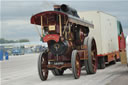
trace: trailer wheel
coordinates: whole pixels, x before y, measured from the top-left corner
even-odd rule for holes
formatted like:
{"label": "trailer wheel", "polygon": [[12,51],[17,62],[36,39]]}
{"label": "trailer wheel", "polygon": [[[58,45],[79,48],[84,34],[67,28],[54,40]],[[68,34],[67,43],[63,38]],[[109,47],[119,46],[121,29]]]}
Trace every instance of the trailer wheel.
{"label": "trailer wheel", "polygon": [[105,67],[105,61],[104,57],[99,57],[98,60],[98,69],[104,69]]}
{"label": "trailer wheel", "polygon": [[72,71],[75,79],[78,79],[80,77],[81,71],[80,58],[77,52],[77,50],[73,50],[71,59]]}
{"label": "trailer wheel", "polygon": [[115,59],[109,63],[111,64],[116,64],[116,56],[112,57]]}
{"label": "trailer wheel", "polygon": [[40,53],[38,61],[38,72],[41,80],[43,81],[47,80],[48,76],[48,67],[47,69],[48,61],[48,53],[47,52],[43,52],[41,53]]}
{"label": "trailer wheel", "polygon": [[64,69],[53,69],[52,71],[53,75],[58,76],[63,75],[64,71]]}
{"label": "trailer wheel", "polygon": [[86,37],[84,41],[84,45],[87,45],[88,49],[88,59],[84,61],[85,65],[85,67],[87,74],[92,74],[96,73],[97,67],[97,52],[96,43],[93,37]]}
{"label": "trailer wheel", "polygon": [[118,62],[122,60],[119,58],[115,60],[117,61],[115,62]]}

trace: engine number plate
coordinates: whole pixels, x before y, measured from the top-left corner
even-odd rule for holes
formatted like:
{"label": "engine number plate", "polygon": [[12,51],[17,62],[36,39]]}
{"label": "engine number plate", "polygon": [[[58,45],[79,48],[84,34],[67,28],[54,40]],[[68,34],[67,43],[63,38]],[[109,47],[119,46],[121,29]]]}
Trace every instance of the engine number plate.
{"label": "engine number plate", "polygon": [[49,27],[49,31],[54,31],[55,29],[55,25],[50,25]]}
{"label": "engine number plate", "polygon": [[54,65],[63,65],[65,63],[63,62],[54,62]]}

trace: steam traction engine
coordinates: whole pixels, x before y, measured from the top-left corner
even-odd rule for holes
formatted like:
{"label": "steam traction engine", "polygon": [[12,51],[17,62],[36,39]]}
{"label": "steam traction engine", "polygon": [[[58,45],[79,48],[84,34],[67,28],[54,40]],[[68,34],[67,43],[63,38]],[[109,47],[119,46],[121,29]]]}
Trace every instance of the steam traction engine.
{"label": "steam traction engine", "polygon": [[95,40],[93,37],[88,37],[89,29],[89,28],[93,28],[93,24],[92,24],[87,21],[80,19],[75,9],[73,9],[68,6],[64,4],[60,5],[55,5],[54,7],[54,11],[47,11],[39,13],[33,16],[32,15],[31,22],[32,24],[41,25],[42,34],[41,35],[43,42],[47,42],[48,46],[48,49],[41,53],[38,60],[38,69],[41,80],[47,80],[49,70],[53,71],[52,72],[55,76],[62,75],[66,69],[71,68],[75,79],[78,79],[80,76],[82,67],[85,67],[87,74],[92,74],[96,73],[97,65],[97,58],[96,60],[97,52]]}

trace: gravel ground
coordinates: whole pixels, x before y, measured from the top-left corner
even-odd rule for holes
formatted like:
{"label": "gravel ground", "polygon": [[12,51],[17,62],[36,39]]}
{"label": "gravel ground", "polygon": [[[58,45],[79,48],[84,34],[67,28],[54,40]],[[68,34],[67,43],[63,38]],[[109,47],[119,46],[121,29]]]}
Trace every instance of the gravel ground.
{"label": "gravel ground", "polygon": [[123,65],[119,62],[117,62],[117,64],[108,66],[104,69],[100,70],[98,70],[96,74],[91,75],[87,75],[85,70],[82,70],[82,73],[80,78],[78,79],[74,79],[73,75],[71,70],[66,70],[63,76],[53,76],[53,75],[50,71],[49,73],[48,80],[46,81],[41,81],[38,75],[37,65],[37,61],[38,57],[39,54],[26,54],[28,55],[16,56],[10,56],[10,59],[8,60],[1,61],[0,63],[2,66],[1,65],[1,70],[2,74],[1,75],[2,81],[1,85],[128,85],[128,76],[127,78],[128,72],[128,67],[125,65]]}

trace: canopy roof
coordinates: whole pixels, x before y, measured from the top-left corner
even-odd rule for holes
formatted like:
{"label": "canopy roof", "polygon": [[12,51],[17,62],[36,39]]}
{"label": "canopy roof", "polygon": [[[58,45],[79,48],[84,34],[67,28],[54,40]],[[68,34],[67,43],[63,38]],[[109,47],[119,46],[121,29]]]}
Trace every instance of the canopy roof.
{"label": "canopy roof", "polygon": [[31,17],[31,24],[41,25],[41,16],[47,15],[50,14],[58,14],[59,16],[59,14],[67,17],[69,22],[81,25],[82,26],[84,26],[94,28],[94,25],[93,24],[89,22],[76,17],[65,13],[64,12],[54,11],[46,11],[44,12],[43,12],[36,14]]}

